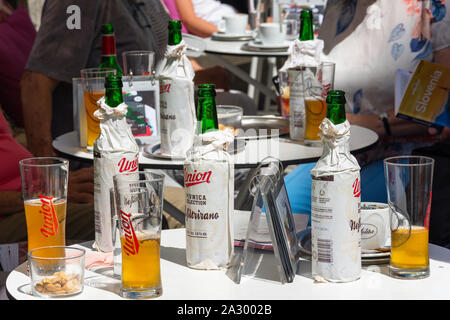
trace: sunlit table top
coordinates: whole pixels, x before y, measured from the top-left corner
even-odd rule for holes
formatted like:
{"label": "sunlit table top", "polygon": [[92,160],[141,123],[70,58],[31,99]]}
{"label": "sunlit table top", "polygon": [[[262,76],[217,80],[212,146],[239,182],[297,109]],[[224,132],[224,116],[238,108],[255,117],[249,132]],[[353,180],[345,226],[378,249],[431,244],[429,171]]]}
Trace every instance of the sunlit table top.
{"label": "sunlit table top", "polygon": [[[416,280],[395,279],[388,276],[387,264],[363,266],[360,280],[346,283],[315,283],[311,276],[311,262],[306,259],[300,260],[298,270],[293,282],[285,284],[275,281],[269,281],[255,278],[243,277],[240,284],[233,282],[226,274],[225,270],[211,271],[195,270],[186,266],[186,242],[185,229],[162,230],[161,243],[161,270],[163,293],[158,299],[165,300],[190,300],[194,301],[213,300],[267,300],[356,299],[361,300],[368,299],[385,300],[408,299],[417,299],[421,300],[432,299],[450,299],[450,291],[448,287],[450,280],[450,250],[430,244],[430,276],[424,279]],[[112,267],[103,267],[96,271],[86,271],[85,278],[85,288],[82,294],[67,299],[83,300],[88,299],[109,300],[122,299],[118,294],[120,286],[120,280],[112,277]],[[40,298],[30,295],[30,279],[26,272],[26,262],[9,274],[6,284],[7,292],[10,297],[20,300],[35,300]],[[265,270],[276,278],[277,269],[275,265],[268,265]],[[90,250],[91,243],[86,243],[86,249]]]}
{"label": "sunlit table top", "polygon": [[[254,139],[246,140],[246,144],[244,149],[232,155],[233,160],[236,168],[250,168],[257,167],[263,159],[269,156],[277,158],[282,162],[284,166],[316,161],[322,154],[322,147],[315,147],[307,146],[302,142],[292,141],[286,136],[280,136],[280,137],[268,139]],[[80,159],[93,160],[93,156],[92,152],[80,146],[77,133],[73,131],[56,138],[53,142],[53,147],[64,155]],[[356,125],[351,125],[350,148],[351,152],[360,152],[374,146],[378,140],[378,135],[372,130]],[[139,163],[143,168],[164,169],[182,169],[185,160],[157,158],[152,156],[145,152],[145,145],[141,151],[139,158]],[[154,145],[158,142],[158,137],[155,137]]]}

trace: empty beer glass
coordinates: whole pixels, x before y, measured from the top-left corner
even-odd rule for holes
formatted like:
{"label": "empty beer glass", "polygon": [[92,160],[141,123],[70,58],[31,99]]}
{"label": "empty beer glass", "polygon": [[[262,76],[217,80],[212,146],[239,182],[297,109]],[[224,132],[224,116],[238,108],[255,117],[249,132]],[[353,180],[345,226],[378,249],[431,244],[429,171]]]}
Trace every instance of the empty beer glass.
{"label": "empty beer glass", "polygon": [[21,174],[22,188],[27,227],[28,245],[28,252],[38,247],[51,246],[65,246],[65,234],[66,214],[69,165],[69,161],[61,158],[47,157],[40,158],[32,158],[20,160],[19,165]]}
{"label": "empty beer glass", "polygon": [[120,292],[123,297],[133,299],[142,299],[156,297],[162,295],[162,288],[160,268],[160,243],[162,220],[164,176],[156,173],[148,173],[148,180],[131,181],[117,184],[117,210],[119,219],[122,257],[121,288]]}
{"label": "empty beer glass", "polygon": [[124,74],[130,76],[151,76],[154,69],[154,59],[155,53],[151,51],[127,51],[122,53],[123,64],[124,68]]}
{"label": "empty beer glass", "polygon": [[434,165],[434,159],[421,156],[401,156],[388,158],[384,160],[385,177],[390,215],[391,237],[391,256],[389,268],[389,274],[395,278],[412,279],[424,278],[429,275],[429,264],[428,243],[433,171]]}

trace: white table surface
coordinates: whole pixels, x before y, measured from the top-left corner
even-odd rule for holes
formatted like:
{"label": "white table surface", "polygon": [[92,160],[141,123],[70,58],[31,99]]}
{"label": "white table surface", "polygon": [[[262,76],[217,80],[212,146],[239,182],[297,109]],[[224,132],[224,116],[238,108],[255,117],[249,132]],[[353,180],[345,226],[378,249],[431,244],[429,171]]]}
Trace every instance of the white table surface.
{"label": "white table surface", "polygon": [[[416,280],[406,280],[390,278],[387,274],[387,265],[364,266],[359,280],[346,283],[315,283],[311,277],[311,262],[307,260],[300,260],[299,268],[293,282],[286,284],[244,277],[240,284],[236,284],[227,276],[223,270],[211,271],[195,270],[187,267],[185,257],[185,229],[163,230],[161,240],[161,268],[163,291],[163,295],[156,299],[165,300],[193,300],[197,301],[212,300],[271,300],[352,299],[363,300],[367,299],[384,300],[409,299],[417,300],[436,299],[450,299],[450,250],[430,244],[430,276],[424,279]],[[79,300],[91,299],[98,300],[111,300],[122,299],[118,294],[120,286],[120,280],[110,277],[111,268],[106,267],[95,272],[86,271],[85,278],[85,289],[81,294],[70,298],[63,298],[58,300],[74,299]],[[6,286],[8,294],[15,299],[22,300],[36,300],[41,299],[30,294],[30,280],[25,271],[26,267],[26,262],[11,272],[7,279]]]}
{"label": "white table surface", "polygon": [[[322,147],[315,147],[305,146],[303,142],[296,142],[281,136],[280,138],[247,140],[245,150],[238,152],[232,156],[236,168],[249,168],[256,167],[262,160],[268,156],[276,157],[286,166],[292,164],[296,164],[316,161],[322,154]],[[80,147],[76,132],[74,131],[58,137],[53,141],[53,147],[63,154],[82,159],[93,160],[93,154],[85,148]],[[370,147],[378,141],[378,135],[372,130],[359,126],[351,125],[350,150],[354,153]],[[181,160],[159,159],[151,157],[141,151],[139,158],[139,164],[144,167],[158,169],[181,169],[185,161]]]}

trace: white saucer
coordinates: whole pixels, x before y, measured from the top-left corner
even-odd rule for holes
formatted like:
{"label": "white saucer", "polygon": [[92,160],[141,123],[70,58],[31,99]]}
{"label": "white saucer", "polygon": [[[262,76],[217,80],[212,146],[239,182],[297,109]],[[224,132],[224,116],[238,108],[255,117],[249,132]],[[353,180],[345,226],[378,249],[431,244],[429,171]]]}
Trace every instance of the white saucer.
{"label": "white saucer", "polygon": [[[386,257],[390,257],[390,249],[389,251],[385,251],[371,250],[362,249],[361,252],[361,257],[364,258],[377,258]],[[386,249],[388,249],[387,247]]]}
{"label": "white saucer", "polygon": [[282,43],[276,44],[263,44],[262,42],[258,41],[251,41],[248,43],[248,47],[250,48],[263,49],[267,49],[271,50],[276,49],[285,49],[289,48],[291,42],[289,41],[283,41]]}
{"label": "white saucer", "polygon": [[249,31],[242,34],[234,34],[230,33],[218,32],[213,33],[211,37],[213,41],[214,40],[235,41],[247,41],[253,39],[253,32]]}
{"label": "white saucer", "polygon": [[183,156],[175,156],[162,153],[161,154],[160,147],[160,142],[156,143],[150,144],[144,146],[143,150],[143,154],[152,158],[156,158],[170,160],[183,160],[186,158]]}
{"label": "white saucer", "polygon": [[[365,250],[362,250],[361,255],[361,261],[363,265],[378,264],[384,264],[389,263],[390,257],[390,251]],[[302,231],[297,234],[298,238],[299,251],[305,255],[311,257],[311,229],[309,226],[307,229]]]}
{"label": "white saucer", "polygon": [[[170,160],[185,160],[185,156],[177,155],[173,155],[165,154],[160,151],[160,142],[151,144],[145,145],[143,149],[143,155],[152,158],[156,158]],[[235,139],[228,147],[227,152],[230,154],[235,154],[240,152],[244,150],[246,145],[246,140],[239,140]]]}

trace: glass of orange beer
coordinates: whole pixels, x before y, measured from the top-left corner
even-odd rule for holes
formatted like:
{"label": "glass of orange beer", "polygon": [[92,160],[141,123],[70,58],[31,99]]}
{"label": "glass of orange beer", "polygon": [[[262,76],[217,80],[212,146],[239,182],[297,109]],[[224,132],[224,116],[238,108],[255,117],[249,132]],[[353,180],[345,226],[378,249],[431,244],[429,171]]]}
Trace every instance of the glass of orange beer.
{"label": "glass of orange beer", "polygon": [[290,94],[289,81],[289,77],[288,72],[284,71],[280,71],[279,73],[279,77],[280,95],[281,96],[280,103],[280,111],[283,118],[288,119],[289,119],[290,105]]}
{"label": "glass of orange beer", "polygon": [[397,157],[391,157],[384,160],[385,176],[390,214],[391,236],[391,254],[389,272],[392,277],[406,279],[417,279],[429,276],[429,254],[428,250],[429,228],[434,163],[434,159],[422,156],[401,156]]}
{"label": "glass of orange beer", "polygon": [[160,244],[162,220],[164,176],[157,173],[145,172],[145,180],[132,180],[128,177],[115,184],[115,190],[117,205],[117,213],[119,221],[122,260],[121,283],[121,296],[132,299],[141,299],[157,297],[162,295],[162,287],[160,267]]}
{"label": "glass of orange beer", "polygon": [[105,78],[108,73],[113,73],[117,72],[113,69],[88,68],[80,70],[81,74],[82,83],[84,94],[84,102],[86,114],[87,131],[87,148],[92,148],[95,140],[96,140],[100,133],[100,122],[98,118],[94,116],[94,112],[98,109],[97,101],[105,95]]}
{"label": "glass of orange beer", "polygon": [[326,116],[327,108],[326,101],[327,92],[334,89],[334,83],[335,63],[331,62],[322,62],[317,68],[307,67],[303,72],[304,93],[305,107],[305,144],[315,146],[320,145],[319,126],[322,121]]}
{"label": "glass of orange beer", "polygon": [[69,166],[69,161],[61,158],[47,157],[40,158],[32,158],[21,160],[19,163],[21,175],[22,189],[27,226],[28,248],[28,252],[38,247],[51,246],[65,246],[65,235],[66,213]]}

